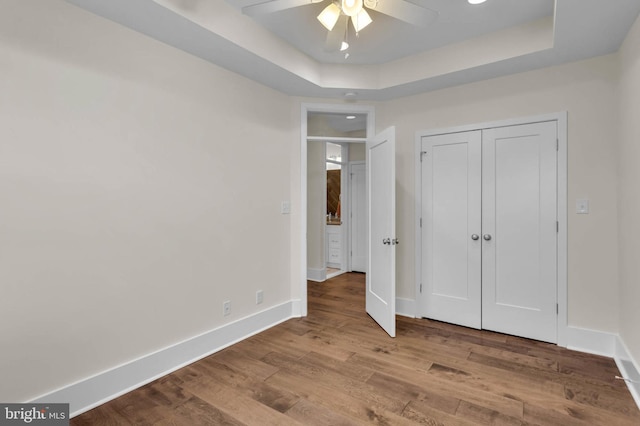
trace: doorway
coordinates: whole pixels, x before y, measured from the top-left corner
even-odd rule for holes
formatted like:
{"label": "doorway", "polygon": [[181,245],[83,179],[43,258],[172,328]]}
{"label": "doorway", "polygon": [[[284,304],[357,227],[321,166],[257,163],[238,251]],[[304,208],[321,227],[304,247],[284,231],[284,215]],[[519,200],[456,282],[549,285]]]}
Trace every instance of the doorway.
{"label": "doorway", "polygon": [[[301,218],[303,235],[301,264],[304,276],[302,280],[299,312],[302,317],[307,315],[307,278],[309,262],[313,259],[310,252],[318,247],[312,244],[314,231],[323,239],[326,233],[317,231],[326,227],[326,218],[322,216],[318,222],[311,222],[317,210],[309,209],[309,197],[312,193],[308,189],[309,175],[308,153],[310,144],[317,141],[351,143],[366,143],[365,157],[367,200],[366,212],[367,216],[367,259],[365,308],[369,314],[391,337],[395,337],[395,299],[396,295],[395,262],[397,239],[395,232],[395,127],[391,126],[378,134],[374,135],[373,116],[373,108],[346,105],[342,107],[347,111],[336,112],[333,106],[319,106],[315,108],[303,104],[301,148],[301,181],[303,213]],[[315,114],[328,120],[337,115],[347,120],[356,119],[359,108],[363,108],[361,115],[365,123],[364,137],[360,134],[354,137],[344,136],[316,136],[309,131],[311,114]],[[323,261],[321,270],[326,271]]]}
{"label": "doorway", "polygon": [[[355,105],[303,104],[301,110],[301,207],[301,244],[300,315],[305,316],[307,312],[307,280],[312,270],[322,270],[326,277],[326,265],[327,255],[324,241],[326,240],[327,216],[327,210],[312,208],[309,200],[312,193],[309,189],[308,184],[310,180],[309,155],[318,142],[340,144],[348,147],[356,144],[364,146],[365,141],[374,134],[374,108],[370,106]],[[350,227],[348,223],[341,231],[341,242],[344,246],[345,270],[351,270],[351,248]],[[334,123],[338,120],[348,120],[352,123],[360,122],[360,129],[334,129]],[[348,199],[342,199],[340,207],[340,213],[343,218],[351,215],[351,204]],[[348,192],[350,185],[350,181],[344,180],[344,190]],[[326,190],[320,195],[326,204]],[[353,157],[363,162],[365,158]]]}

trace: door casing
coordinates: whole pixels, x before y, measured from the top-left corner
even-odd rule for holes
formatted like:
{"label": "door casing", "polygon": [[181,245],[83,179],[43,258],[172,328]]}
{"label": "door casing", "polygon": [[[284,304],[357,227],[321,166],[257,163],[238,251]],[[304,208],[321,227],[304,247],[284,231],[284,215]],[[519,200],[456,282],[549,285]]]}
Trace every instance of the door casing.
{"label": "door casing", "polygon": [[[302,103],[301,107],[300,134],[300,209],[299,216],[301,232],[299,238],[300,268],[298,278],[300,294],[296,301],[294,299],[293,315],[300,316],[307,316],[307,145],[309,138],[307,134],[308,129],[307,124],[307,119],[308,113],[313,112],[356,114],[367,114],[366,138],[371,138],[375,133],[375,109],[373,106],[353,104],[336,104]],[[351,142],[345,138],[342,142]]]}
{"label": "door casing", "polygon": [[421,145],[423,137],[495,128],[552,121],[556,121],[558,131],[557,210],[557,214],[559,229],[558,233],[557,272],[557,293],[558,308],[557,337],[559,346],[567,347],[568,313],[567,251],[568,244],[567,235],[568,210],[567,187],[567,112],[560,112],[550,114],[466,125],[448,128],[420,131],[416,132],[415,143],[415,232],[415,273],[416,309],[415,316],[418,317],[421,310],[422,296],[422,245],[420,229],[422,225],[421,154]]}

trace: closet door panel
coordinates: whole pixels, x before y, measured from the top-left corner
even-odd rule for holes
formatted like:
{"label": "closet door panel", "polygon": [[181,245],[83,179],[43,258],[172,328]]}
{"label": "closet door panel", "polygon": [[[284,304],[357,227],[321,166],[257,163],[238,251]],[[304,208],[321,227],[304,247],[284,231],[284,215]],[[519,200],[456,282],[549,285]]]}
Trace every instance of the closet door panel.
{"label": "closet door panel", "polygon": [[479,237],[481,230],[481,131],[459,133],[426,137],[422,141],[422,175],[423,201],[422,254],[424,267],[422,271],[424,316],[430,318],[480,329],[481,321],[481,274],[481,241]]}
{"label": "closet door panel", "polygon": [[483,239],[482,262],[482,328],[550,342],[557,342],[556,308],[557,298],[556,260],[557,256],[557,231],[556,227],[557,195],[556,122],[548,122],[528,125],[513,126],[483,131],[482,178],[482,225]]}

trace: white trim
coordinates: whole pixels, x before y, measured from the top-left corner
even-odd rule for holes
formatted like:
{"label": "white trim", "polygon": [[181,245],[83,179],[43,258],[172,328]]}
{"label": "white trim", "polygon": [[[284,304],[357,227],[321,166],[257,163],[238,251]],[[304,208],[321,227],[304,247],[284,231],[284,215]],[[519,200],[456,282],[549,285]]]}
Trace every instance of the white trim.
{"label": "white trim", "polygon": [[558,151],[557,160],[557,219],[559,223],[559,228],[557,244],[557,292],[558,313],[557,320],[557,342],[558,346],[566,347],[568,343],[568,243],[568,132],[567,124],[568,122],[568,114],[566,111],[551,115],[557,122]]}
{"label": "white trim", "polygon": [[396,298],[396,315],[399,315],[412,318],[416,317],[415,313],[416,311],[416,301],[412,299]]}
{"label": "white trim", "polygon": [[349,170],[349,145],[342,143],[341,148],[342,161],[341,164],[341,190],[340,194],[341,220],[341,259],[340,272],[343,273],[348,271],[349,265],[348,237],[351,224],[350,223],[349,210],[347,206],[350,204],[350,200],[349,185],[350,181]]}
{"label": "white trim", "polygon": [[567,349],[613,358],[614,355],[616,335],[610,333],[575,327],[568,327],[567,332]]}
{"label": "white trim", "polygon": [[317,282],[323,282],[327,280],[326,268],[307,268],[307,280]]}
{"label": "white trim", "polygon": [[416,132],[415,141],[414,171],[415,177],[414,185],[415,191],[415,213],[414,217],[415,221],[414,226],[416,237],[414,241],[415,249],[415,260],[414,264],[415,272],[415,292],[414,311],[417,318],[422,317],[424,303],[422,300],[423,295],[421,291],[422,283],[422,228],[421,224],[422,208],[422,166],[421,156],[422,132]]}
{"label": "white trim", "polygon": [[328,274],[327,275],[327,279],[330,279],[346,273],[348,271],[342,270],[338,270],[338,271]]}
{"label": "white trim", "polygon": [[622,338],[616,334],[575,327],[567,327],[567,348],[573,350],[613,358],[620,372],[621,377],[632,381],[626,381],[626,384],[639,409],[640,407],[640,369],[639,365],[632,357]]}
{"label": "white trim", "polygon": [[38,403],[70,403],[71,418],[78,415],[183,367],[227,347],[296,316],[295,312],[298,308],[298,301],[289,301],[246,317],[144,356],[41,396],[29,402]]}
{"label": "white trim", "polygon": [[568,240],[567,236],[568,222],[568,208],[567,189],[568,181],[568,150],[567,129],[568,115],[565,111],[556,113],[465,125],[453,127],[420,131],[416,131],[415,142],[415,228],[416,232],[415,249],[415,275],[416,309],[420,309],[421,303],[420,283],[422,274],[421,265],[421,240],[420,219],[422,202],[421,197],[421,165],[420,161],[421,141],[422,137],[495,128],[552,121],[557,121],[558,153],[557,190],[557,219],[559,223],[558,244],[557,282],[558,288],[557,298],[558,306],[557,329],[557,345],[565,347],[568,343],[568,280],[567,275]]}
{"label": "white trim", "polygon": [[299,299],[293,299],[291,303],[292,303],[292,316],[295,317],[300,317],[302,316],[301,311],[301,300]]}
{"label": "white trim", "polygon": [[300,166],[300,244],[301,260],[299,281],[300,285],[300,316],[307,316],[307,207],[307,143],[309,139],[307,132],[307,116],[309,112],[363,113],[367,113],[367,138],[372,137],[375,132],[375,107],[363,105],[327,104],[301,103]]}
{"label": "white trim", "polygon": [[420,131],[416,132],[416,135],[425,136],[433,136],[446,134],[488,129],[501,127],[516,126],[524,124],[531,124],[543,122],[565,120],[565,124],[564,129],[566,130],[567,111],[561,112],[532,116],[493,121],[480,123],[476,123],[445,128],[439,128]]}
{"label": "white trim", "polygon": [[615,360],[622,377],[633,381],[634,382],[627,381],[626,384],[638,407],[640,408],[640,369],[639,364],[635,362],[624,342],[620,336],[616,336],[615,345]]}
{"label": "white trim", "polygon": [[335,143],[365,143],[367,138],[360,138],[340,137],[336,137],[314,136],[308,136],[306,141],[317,141]]}

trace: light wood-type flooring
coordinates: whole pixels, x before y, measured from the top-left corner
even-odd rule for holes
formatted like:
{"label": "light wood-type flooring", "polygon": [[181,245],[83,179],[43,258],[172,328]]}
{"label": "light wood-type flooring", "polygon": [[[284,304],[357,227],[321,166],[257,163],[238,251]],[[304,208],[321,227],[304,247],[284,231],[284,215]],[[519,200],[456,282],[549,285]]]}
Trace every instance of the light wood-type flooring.
{"label": "light wood-type flooring", "polygon": [[71,425],[143,425],[148,424],[187,425],[329,425],[371,424],[386,425],[640,425],[640,413],[624,383],[613,378],[619,373],[612,359],[575,352],[549,344],[427,320],[397,317],[397,338],[389,338],[364,311],[364,274],[345,274],[323,283],[309,282],[309,314],[307,318],[292,319],[72,419]]}

